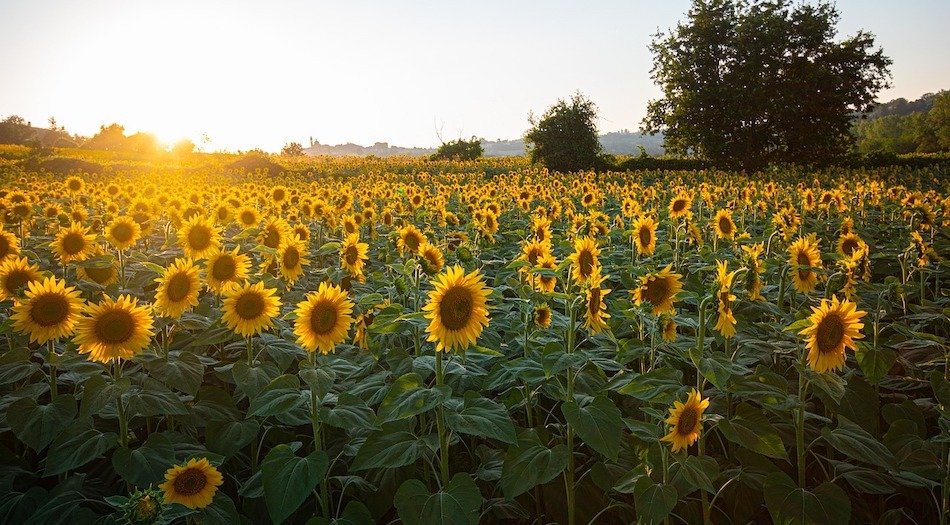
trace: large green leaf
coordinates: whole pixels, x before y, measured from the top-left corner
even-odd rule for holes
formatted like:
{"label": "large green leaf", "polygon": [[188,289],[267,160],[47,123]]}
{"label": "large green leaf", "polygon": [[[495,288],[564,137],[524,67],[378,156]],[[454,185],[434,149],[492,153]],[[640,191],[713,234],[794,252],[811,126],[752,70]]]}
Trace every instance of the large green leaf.
{"label": "large green leaf", "polygon": [[171,441],[163,433],[152,433],[147,439],[143,445],[136,449],[125,448],[121,447],[115,450],[112,457],[112,464],[116,471],[128,482],[139,487],[144,487],[161,482],[165,471],[175,462],[175,450]]}
{"label": "large green leaf", "polygon": [[260,430],[260,424],[254,420],[244,420],[242,421],[234,421],[212,422],[207,425],[206,432],[206,439],[209,450],[230,457],[255,440]]}
{"label": "large green leaf", "polygon": [[781,525],[804,525],[818,524],[838,525],[850,522],[851,506],[847,493],[832,483],[826,482],[815,488],[813,492],[798,487],[789,476],[782,472],[773,472],[765,478],[763,489],[765,501],[774,523]]}
{"label": "large green leaf", "polygon": [[394,503],[400,518],[405,525],[476,525],[479,520],[479,510],[483,499],[477,486],[467,473],[458,473],[438,492],[430,494],[423,483],[415,478],[404,482],[395,494]]}
{"label": "large green leaf", "polygon": [[431,410],[442,402],[444,395],[442,390],[435,388],[424,388],[421,377],[415,373],[409,373],[400,377],[394,382],[389,391],[379,406],[378,415],[380,422],[388,422],[408,418]]}
{"label": "large green leaf", "polygon": [[622,432],[624,425],[620,411],[608,397],[601,395],[594,398],[592,402],[582,407],[572,400],[562,404],[562,411],[569,425],[571,425],[584,442],[598,452],[611,459],[616,460],[619,455]]}
{"label": "large green leaf", "polygon": [[75,469],[88,463],[99,457],[115,446],[117,437],[115,433],[103,433],[91,427],[91,422],[78,420],[60,434],[52,443],[46,460],[45,475],[51,476]]}
{"label": "large green leaf", "polygon": [[328,425],[347,430],[369,430],[378,428],[376,424],[376,415],[368,405],[360,398],[348,393],[341,393],[337,398],[337,403],[334,407],[321,406],[320,420]]}
{"label": "large green leaf", "polygon": [[422,439],[407,431],[397,431],[389,427],[384,427],[382,430],[372,433],[361,446],[351,466],[353,471],[375,468],[393,468],[411,464],[417,460],[425,450],[426,442]]}
{"label": "large green leaf", "polygon": [[4,352],[0,357],[0,386],[10,384],[28,377],[40,368],[40,364],[31,361],[31,354],[27,347],[23,346]]}
{"label": "large green leaf", "polygon": [[129,417],[136,415],[144,417],[170,415],[187,415],[189,412],[177,394],[170,390],[157,380],[145,377],[140,385],[134,385],[127,391],[122,394],[122,402],[126,403]]}
{"label": "large green leaf", "polygon": [[499,483],[502,490],[507,498],[512,499],[538,485],[549,482],[563,471],[567,465],[569,452],[564,444],[549,448],[542,444],[533,430],[528,430],[519,435],[517,445],[510,447],[505,458]]}
{"label": "large green leaf", "polygon": [[831,431],[827,428],[822,428],[822,436],[838,451],[853,459],[874,465],[885,467],[892,470],[897,470],[897,462],[891,451],[887,447],[858,425],[843,416],[838,415],[838,427]]}
{"label": "large green leaf", "polygon": [[281,523],[296,511],[314,489],[325,477],[329,463],[328,456],[322,451],[315,451],[305,457],[296,457],[295,450],[300,446],[299,442],[292,446],[285,444],[278,445],[269,452],[261,464],[262,479],[266,504],[270,517],[274,523]]}
{"label": "large green leaf", "polygon": [[891,368],[896,360],[896,352],[889,348],[879,345],[875,345],[862,342],[858,342],[855,357],[862,372],[863,372],[869,383],[876,385],[887,373]]}
{"label": "large green leaf", "polygon": [[214,496],[212,503],[201,511],[200,520],[201,525],[232,525],[241,522],[238,512],[233,501],[230,497],[223,492],[219,490]]}
{"label": "large green leaf", "polygon": [[66,395],[60,395],[48,405],[38,405],[34,399],[30,397],[21,398],[12,403],[7,410],[6,418],[16,437],[35,451],[39,451],[46,447],[61,431],[71,424],[77,412],[76,402],[73,397]]}
{"label": "large green leaf", "polygon": [[146,367],[150,374],[167,385],[188,394],[195,395],[200,387],[204,373],[204,366],[196,355],[189,351],[175,351],[168,358],[157,359],[147,362]]}
{"label": "large green leaf", "polygon": [[698,456],[687,456],[676,461],[679,468],[679,472],[685,479],[691,485],[697,489],[703,490],[711,494],[716,494],[715,481],[719,474],[719,467],[715,458],[710,456],[696,457]]}
{"label": "large green leaf", "polygon": [[723,420],[718,423],[718,428],[727,439],[756,452],[774,458],[784,459],[788,458],[784,445],[777,431],[761,410],[747,404],[740,404],[737,409],[737,413],[731,420]]}
{"label": "large green leaf", "polygon": [[461,404],[457,399],[451,400],[451,407],[446,410],[445,416],[448,427],[456,432],[492,438],[503,442],[512,444],[516,442],[517,438],[513,424],[504,406],[488,399],[473,391],[467,391]]}
{"label": "large green leaf", "polygon": [[247,416],[259,416],[263,417],[272,416],[288,412],[307,402],[309,396],[300,390],[300,381],[296,375],[286,374],[273,379],[251,402]]}
{"label": "large green leaf", "polygon": [[642,522],[651,524],[663,521],[672,511],[676,505],[678,497],[676,489],[671,485],[654,483],[647,475],[637,478],[634,488],[634,496],[638,518]]}

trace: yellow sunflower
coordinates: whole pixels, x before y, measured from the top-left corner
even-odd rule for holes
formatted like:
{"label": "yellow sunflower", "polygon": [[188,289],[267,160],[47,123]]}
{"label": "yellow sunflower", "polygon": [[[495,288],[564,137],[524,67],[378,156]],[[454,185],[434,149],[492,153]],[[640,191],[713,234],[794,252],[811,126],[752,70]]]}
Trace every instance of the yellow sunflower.
{"label": "yellow sunflower", "polygon": [[[533,281],[534,286],[537,291],[549,293],[553,292],[555,288],[557,280],[556,276],[550,275],[535,274]],[[542,256],[538,263],[537,268],[547,270],[554,272],[557,267],[557,262],[552,254],[547,254]]]}
{"label": "yellow sunflower", "polygon": [[401,255],[406,255],[413,256],[417,254],[419,246],[426,241],[426,236],[417,228],[413,224],[408,224],[398,230],[398,234],[397,247]]}
{"label": "yellow sunflower", "polygon": [[794,287],[797,292],[810,293],[817,287],[818,275],[812,268],[821,267],[821,258],[817,240],[812,236],[798,238],[788,249]]}
{"label": "yellow sunflower", "polygon": [[270,248],[278,249],[290,233],[291,229],[289,223],[281,217],[269,219],[258,233],[257,239],[259,243]]}
{"label": "yellow sunflower", "polygon": [[418,253],[420,257],[420,262],[425,272],[429,275],[434,275],[439,273],[445,265],[444,257],[442,251],[436,246],[426,241],[419,245]]}
{"label": "yellow sunflower", "polygon": [[199,276],[199,270],[190,259],[180,258],[167,268],[164,275],[156,280],[158,285],[154,307],[159,314],[175,319],[179,318],[186,311],[197,305],[201,282]]}
{"label": "yellow sunflower", "polygon": [[223,478],[220,472],[204,458],[198,459],[193,458],[181,465],[176,465],[168,469],[165,474],[165,482],[159,485],[164,494],[164,500],[166,504],[177,503],[192,509],[200,509],[210,505],[219,486],[223,484]]}
{"label": "yellow sunflower", "polygon": [[600,263],[598,258],[600,254],[600,250],[595,239],[591,237],[582,237],[575,240],[574,246],[575,250],[569,257],[572,265],[572,276],[575,282],[579,284],[584,284],[599,271]]}
{"label": "yellow sunflower", "polygon": [[86,260],[95,248],[95,235],[89,233],[88,228],[84,228],[80,223],[73,222],[70,227],[60,229],[51,245],[54,252],[61,263],[78,262]]}
{"label": "yellow sunflower", "polygon": [[645,302],[651,303],[653,315],[659,315],[665,313],[672,315],[674,311],[673,304],[677,295],[683,288],[681,281],[682,275],[672,272],[672,265],[668,265],[663,270],[645,275],[640,278],[640,287],[632,291],[633,297],[637,305],[641,305]]}
{"label": "yellow sunflower", "polygon": [[0,264],[0,300],[4,300],[17,297],[30,282],[40,280],[42,276],[38,265],[32,264],[24,257],[14,257],[6,260]]}
{"label": "yellow sunflower", "polygon": [[456,348],[464,349],[474,343],[482,331],[489,323],[487,304],[487,298],[492,291],[485,286],[481,272],[476,270],[466,274],[459,265],[447,269],[434,280],[435,289],[429,292],[429,299],[423,310],[427,312],[426,316],[430,321],[426,331],[429,335],[428,341],[437,342],[437,351],[450,351]]}
{"label": "yellow sunflower", "polygon": [[222,306],[222,320],[229,329],[245,337],[249,337],[270,328],[274,325],[274,317],[278,315],[280,310],[280,300],[275,295],[276,289],[265,288],[262,281],[252,285],[246,282],[242,285],[232,285],[225,290]]}
{"label": "yellow sunflower", "polygon": [[720,239],[732,239],[735,237],[736,227],[732,217],[731,211],[727,209],[718,210],[712,221],[712,225],[716,236]]}
{"label": "yellow sunflower", "polygon": [[89,359],[96,362],[107,363],[114,359],[129,359],[147,347],[153,335],[153,320],[148,306],[138,306],[138,300],[126,295],[120,295],[116,301],[105,295],[100,303],[86,305],[85,314],[79,321],[76,334],[72,340],[78,345],[78,353],[89,354]]}
{"label": "yellow sunflower", "polygon": [[352,314],[354,306],[347,293],[335,285],[324,282],[319,285],[317,292],[309,294],[305,300],[297,304],[294,332],[297,336],[297,343],[312,353],[318,349],[323,354],[329,354],[336,345],[344,341],[353,322]]}
{"label": "yellow sunflower", "polygon": [[842,257],[849,258],[859,249],[864,242],[859,235],[853,232],[840,235],[837,246],[837,250]]}
{"label": "yellow sunflower", "polygon": [[138,240],[141,235],[142,230],[140,225],[130,217],[121,216],[116,218],[107,226],[105,238],[118,250],[124,250],[134,245]]}
{"label": "yellow sunflower", "polygon": [[677,338],[677,324],[671,316],[664,316],[661,321],[662,333],[662,339],[667,342],[675,342]]}
{"label": "yellow sunflower", "polygon": [[[119,271],[114,259],[107,264],[100,266],[77,266],[76,273],[79,279],[90,281],[102,286],[107,286],[118,281]],[[93,257],[103,256],[104,251],[101,247],[97,247],[93,252]]]}
{"label": "yellow sunflower", "polygon": [[20,253],[20,247],[19,238],[12,233],[4,230],[0,226],[0,263],[7,261],[9,259],[14,257]]}
{"label": "yellow sunflower", "polygon": [[78,291],[73,287],[66,287],[65,282],[51,276],[42,281],[30,281],[25,296],[25,300],[14,305],[12,317],[14,330],[22,334],[29,334],[30,341],[43,344],[51,340],[56,340],[73,335],[81,313],[83,302]]}
{"label": "yellow sunflower", "polygon": [[260,214],[255,208],[248,206],[239,208],[234,216],[237,222],[243,229],[247,229],[255,227],[259,224],[261,219]]}
{"label": "yellow sunflower", "polygon": [[340,259],[342,268],[346,270],[349,275],[357,279],[361,282],[365,281],[363,270],[365,263],[368,259],[368,244],[359,242],[359,234],[355,233],[346,236],[346,237],[340,248]]}
{"label": "yellow sunflower", "polygon": [[686,194],[681,193],[673,197],[668,205],[669,217],[672,219],[683,217],[690,217],[692,214],[691,210],[692,204],[692,197]]}
{"label": "yellow sunflower", "polygon": [[719,260],[717,263],[717,269],[719,288],[718,297],[719,301],[718,308],[718,317],[715,329],[726,338],[730,338],[734,336],[736,332],[735,327],[737,323],[732,310],[732,303],[736,300],[736,296],[731,292],[733,281],[737,271],[728,272],[728,261]]}
{"label": "yellow sunflower", "polygon": [[178,241],[184,252],[185,256],[195,260],[203,259],[221,248],[220,228],[214,224],[213,220],[200,215],[196,216],[183,223],[178,232]]}
{"label": "yellow sunflower", "polygon": [[742,246],[742,250],[746,255],[748,271],[746,275],[746,283],[745,287],[749,294],[749,299],[753,301],[763,299],[761,292],[763,283],[761,279],[762,265],[760,258],[764,250],[764,244],[760,242],[755,244]]}
{"label": "yellow sunflower", "polygon": [[206,281],[208,286],[217,293],[221,293],[229,285],[243,281],[248,277],[251,261],[247,255],[239,253],[239,248],[235,247],[232,251],[218,251],[208,257],[206,269]]}
{"label": "yellow sunflower", "polygon": [[819,307],[812,307],[813,313],[809,316],[810,325],[799,332],[802,336],[806,336],[807,358],[810,367],[820,373],[842,369],[845,362],[845,349],[857,350],[855,340],[863,337],[861,331],[865,325],[859,321],[867,312],[857,310],[856,303],[846,299],[840,302],[835,295],[831,301],[823,298]]}
{"label": "yellow sunflower", "polygon": [[546,304],[540,304],[535,307],[533,311],[533,322],[538,328],[545,329],[550,327],[552,320],[552,312],[550,307]]}
{"label": "yellow sunflower", "polygon": [[608,327],[606,321],[611,316],[606,311],[606,305],[603,299],[612,290],[600,287],[604,277],[595,274],[590,280],[589,286],[586,293],[587,306],[585,314],[585,327],[593,333],[599,333]]}
{"label": "yellow sunflower", "polygon": [[295,235],[285,235],[278,249],[278,256],[279,264],[278,269],[281,275],[288,284],[293,284],[303,273],[305,266],[309,265],[310,261],[307,257],[307,245]]}
{"label": "yellow sunflower", "polygon": [[660,440],[671,444],[674,453],[685,449],[697,441],[701,433],[703,413],[709,407],[709,400],[702,397],[701,393],[694,389],[690,392],[686,404],[679,401],[674,401],[674,406],[669,409],[670,415],[666,421],[672,427],[669,433]]}
{"label": "yellow sunflower", "polygon": [[633,239],[638,254],[646,256],[654,255],[656,246],[656,232],[658,224],[651,216],[639,216],[633,224]]}

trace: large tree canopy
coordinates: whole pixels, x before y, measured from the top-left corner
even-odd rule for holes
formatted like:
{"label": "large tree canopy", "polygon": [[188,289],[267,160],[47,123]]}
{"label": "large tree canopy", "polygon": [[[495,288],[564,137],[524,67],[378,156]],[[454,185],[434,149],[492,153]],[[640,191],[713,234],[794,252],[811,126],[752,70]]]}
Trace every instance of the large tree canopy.
{"label": "large tree canopy", "polygon": [[593,102],[580,93],[576,93],[569,102],[562,99],[548,109],[540,119],[529,118],[532,127],[526,133],[524,137],[532,163],[541,163],[553,171],[567,172],[591,169],[600,165],[602,148],[599,141],[596,125],[597,109]]}
{"label": "large tree canopy", "polygon": [[663,90],[663,98],[650,102],[644,124],[649,132],[664,132],[667,151],[681,154],[692,153],[726,167],[759,168],[770,163],[822,164],[847,151],[853,140],[850,131],[853,114],[870,110],[878,92],[889,85],[891,60],[874,47],[874,36],[863,31],[841,41],[836,40],[839,13],[831,3],[792,5],[790,1],[695,0],[686,21],[667,33],[658,33],[650,47],[655,56],[651,76]]}

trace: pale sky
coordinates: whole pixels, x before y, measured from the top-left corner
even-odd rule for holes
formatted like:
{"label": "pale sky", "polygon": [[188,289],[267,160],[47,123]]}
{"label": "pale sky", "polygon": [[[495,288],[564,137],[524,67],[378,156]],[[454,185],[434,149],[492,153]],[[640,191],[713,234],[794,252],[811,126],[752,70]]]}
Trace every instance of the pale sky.
{"label": "pale sky", "polygon": [[[52,115],[70,131],[93,135],[103,123],[120,122],[128,132],[148,131],[169,142],[188,136],[206,150],[263,148],[273,152],[291,140],[307,145],[310,136],[324,144],[388,142],[400,146],[437,146],[439,128],[445,140],[475,135],[489,139],[520,137],[528,126],[527,117],[580,89],[599,106],[601,132],[638,128],[648,100],[660,94],[648,75],[653,60],[647,48],[652,34],[683,19],[690,0],[550,1],[487,0],[479,1],[280,1],[0,0],[0,118],[15,113],[40,126]],[[893,60],[893,85],[879,99],[908,98],[950,87],[950,0],[838,0],[841,35],[852,35],[859,27],[876,34],[878,43]],[[199,144],[204,133],[211,139],[210,145]]]}

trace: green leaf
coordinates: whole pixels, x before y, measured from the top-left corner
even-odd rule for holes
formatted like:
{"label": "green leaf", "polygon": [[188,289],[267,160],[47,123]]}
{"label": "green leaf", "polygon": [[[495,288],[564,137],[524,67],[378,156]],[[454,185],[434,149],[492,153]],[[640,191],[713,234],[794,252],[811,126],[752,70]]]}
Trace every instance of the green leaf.
{"label": "green leaf", "polygon": [[21,398],[15,401],[8,407],[6,416],[7,421],[17,438],[35,451],[39,451],[46,447],[55,437],[73,421],[77,412],[76,402],[74,398],[67,395],[60,395],[48,405],[38,405],[34,399],[30,397]]}
{"label": "green leaf", "polygon": [[896,360],[896,352],[888,348],[878,345],[877,348],[873,345],[858,341],[858,345],[855,357],[862,372],[863,372],[869,383],[876,385],[887,373],[891,368]]}
{"label": "green leaf", "polygon": [[124,403],[127,403],[127,411],[130,417],[136,415],[145,417],[169,415],[186,415],[190,412],[181,401],[178,395],[170,390],[157,380],[145,376],[141,385],[134,385],[121,396]]}
{"label": "green leaf", "polygon": [[351,500],[347,504],[343,512],[340,517],[330,522],[330,525],[373,525],[377,522],[373,515],[365,505],[359,501]]}
{"label": "green leaf", "polygon": [[232,375],[241,392],[253,399],[275,378],[281,374],[274,363],[265,363],[259,366],[250,366],[244,361],[237,361],[232,368]]}
{"label": "green leaf", "polygon": [[332,387],[336,374],[332,368],[321,367],[316,369],[312,368],[303,368],[297,373],[312,390],[316,391],[319,398],[325,397]]}
{"label": "green leaf", "polygon": [[538,485],[546,483],[552,480],[564,470],[568,462],[568,451],[565,445],[561,444],[550,449],[541,443],[534,430],[528,430],[519,435],[517,445],[509,448],[503,464],[501,477],[499,483],[503,492],[508,499],[512,499]]}
{"label": "green leaf", "polygon": [[274,379],[252,400],[249,407],[248,416],[258,416],[267,417],[289,412],[307,401],[309,396],[301,391],[299,380],[296,375],[286,374]]}
{"label": "green leaf", "polygon": [[396,468],[414,463],[422,454],[426,446],[425,441],[409,432],[388,430],[385,426],[384,429],[373,433],[369,436],[360,448],[351,466],[352,471],[363,470],[373,468]]}
{"label": "green leaf", "polygon": [[691,486],[714,495],[717,491],[714,483],[719,475],[719,467],[715,458],[710,456],[696,457],[698,456],[685,456],[684,459],[678,460],[679,472]]}
{"label": "green leaf", "polygon": [[483,499],[477,486],[468,474],[459,473],[440,491],[430,495],[423,483],[415,478],[404,482],[397,491],[394,498],[394,505],[401,520],[406,525],[476,525],[479,520],[479,511]]}
{"label": "green leaf", "polygon": [[157,359],[147,362],[146,367],[150,374],[167,385],[191,395],[196,395],[201,385],[204,373],[204,366],[196,355],[188,350],[179,352],[172,352],[168,359]]}
{"label": "green leaf", "polygon": [[0,386],[4,386],[21,380],[31,375],[40,368],[40,364],[31,362],[31,352],[25,347],[19,347],[8,351],[0,356]]}
{"label": "green leaf", "polygon": [[616,460],[619,455],[622,432],[624,425],[620,411],[609,398],[603,395],[599,395],[590,403],[581,408],[573,399],[561,405],[562,411],[567,421],[587,445],[608,458]]}
{"label": "green leaf", "polygon": [[631,396],[642,401],[666,404],[672,404],[674,396],[683,386],[682,372],[673,368],[659,368],[644,374],[632,374],[631,379],[618,389],[618,393]]}
{"label": "green leaf", "polygon": [[394,382],[386,396],[381,403],[378,410],[378,417],[381,422],[388,422],[408,418],[431,410],[440,404],[445,394],[437,388],[423,388],[423,381],[417,373],[409,373],[400,377]]}
{"label": "green leaf", "polygon": [[321,421],[328,425],[347,430],[374,430],[378,428],[375,421],[377,417],[370,407],[360,398],[348,393],[341,393],[337,398],[337,404],[332,408],[325,406],[321,407],[320,415]]}
{"label": "green leaf", "polygon": [[211,422],[206,427],[206,441],[209,450],[230,457],[255,440],[261,427],[256,420],[245,420],[243,421],[233,421]]}
{"label": "green leaf", "polygon": [[242,522],[233,500],[222,491],[218,490],[215,494],[212,503],[207,507],[203,509],[200,515],[201,525],[231,525]]}
{"label": "green leaf", "polygon": [[832,430],[822,428],[822,436],[827,441],[838,451],[853,459],[874,465],[882,466],[892,470],[897,470],[897,461],[890,450],[861,427],[843,416],[838,415],[838,428]]}
{"label": "green leaf", "polygon": [[101,456],[116,445],[116,433],[103,433],[91,427],[91,423],[87,421],[77,421],[64,431],[52,442],[46,462],[44,475],[52,476],[80,467]]}
{"label": "green leaf", "polygon": [[120,378],[116,383],[107,383],[105,378],[100,375],[89,377],[83,384],[83,395],[80,410],[80,417],[84,418],[97,415],[107,406],[117,400],[121,394],[131,388],[131,380],[127,377]]}
{"label": "green leaf", "polygon": [[759,409],[747,404],[739,404],[737,410],[737,414],[730,420],[723,420],[718,423],[718,427],[725,437],[731,441],[758,453],[773,458],[788,459],[787,453],[778,432]]}
{"label": "green leaf", "polygon": [[849,497],[843,490],[832,483],[826,482],[815,488],[814,492],[799,488],[788,475],[782,472],[773,472],[765,478],[763,488],[764,498],[774,523],[779,525],[818,524],[838,525],[850,522],[851,508]]}
{"label": "green leaf", "polygon": [[165,472],[175,461],[175,449],[171,441],[163,433],[152,433],[147,439],[143,445],[137,449],[119,448],[113,453],[112,460],[113,468],[128,482],[139,487],[144,487],[161,482]]}
{"label": "green leaf", "polygon": [[643,476],[637,479],[634,488],[634,496],[638,518],[641,522],[650,523],[659,523],[667,517],[676,505],[678,497],[676,489],[671,485],[654,483],[648,476]]}
{"label": "green leaf", "polygon": [[275,524],[283,522],[297,510],[326,474],[329,463],[328,458],[324,452],[318,450],[303,458],[296,456],[292,447],[286,444],[281,444],[271,449],[261,464],[262,479],[266,504],[271,518]]}
{"label": "green leaf", "polygon": [[725,354],[719,353],[714,353],[699,359],[698,369],[707,380],[718,388],[724,389],[731,378],[735,376],[744,376],[750,373],[750,369],[732,362]]}
{"label": "green leaf", "polygon": [[517,441],[515,430],[507,411],[503,405],[485,398],[473,391],[466,391],[462,405],[448,409],[445,414],[447,424],[452,430],[460,433],[486,437],[499,440],[506,443],[513,444]]}

